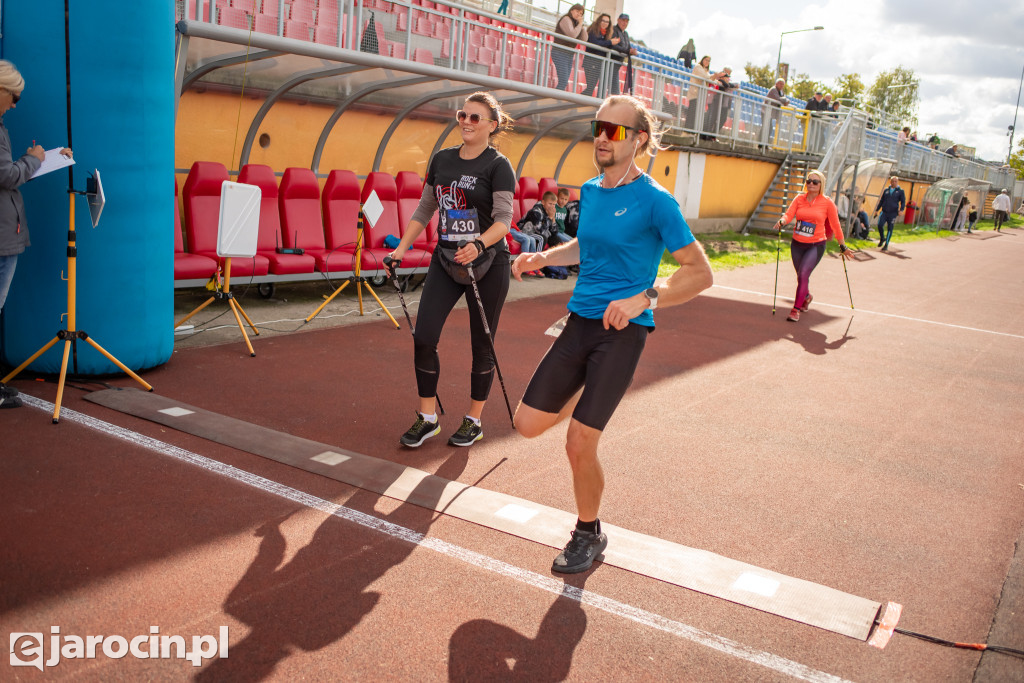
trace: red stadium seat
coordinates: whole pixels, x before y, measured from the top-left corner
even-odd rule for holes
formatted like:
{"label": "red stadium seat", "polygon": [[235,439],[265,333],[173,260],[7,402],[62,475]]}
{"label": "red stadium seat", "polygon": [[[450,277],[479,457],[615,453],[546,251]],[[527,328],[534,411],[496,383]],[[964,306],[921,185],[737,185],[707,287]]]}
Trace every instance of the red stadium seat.
{"label": "red stadium seat", "polygon": [[[364,221],[364,244],[362,264],[363,270],[382,270],[383,260],[392,250],[384,245],[384,240],[389,233],[397,238],[401,236],[401,228],[399,224],[397,184],[394,177],[385,172],[371,172],[364,182],[360,199],[364,205],[371,192],[375,192],[383,207],[383,211],[375,225],[371,226],[368,219]],[[408,251],[403,259],[403,268],[425,266],[429,263],[430,252],[414,248]]]}
{"label": "red stadium seat", "polygon": [[539,196],[542,198],[545,192],[551,192],[557,194],[558,187],[557,182],[552,178],[546,177],[540,179],[538,182],[538,188]]}
{"label": "red stadium seat", "polygon": [[329,263],[332,272],[339,269],[353,270],[360,208],[361,207],[359,182],[354,172],[347,170],[331,170],[323,190],[321,199],[326,245],[331,252]]}
{"label": "red stadium seat", "polygon": [[309,273],[315,272],[315,258],[309,254],[277,254],[277,248],[291,246],[284,237],[279,210],[279,198],[278,181],[272,169],[268,166],[260,164],[245,164],[239,174],[239,182],[257,186],[261,191],[259,230],[257,242],[257,254],[265,257],[269,263],[269,273],[279,275]]}
{"label": "red stadium seat", "polygon": [[199,279],[208,279],[217,271],[217,263],[213,258],[185,252],[184,248],[180,213],[178,209],[178,183],[175,179],[174,212],[174,228],[175,232],[174,247],[174,280]]}
{"label": "red stadium seat", "polygon": [[[403,235],[419,203],[422,194],[423,182],[415,172],[409,171],[402,171],[397,174],[396,179],[398,203],[399,226]],[[438,217],[436,211],[422,233],[417,237],[412,246],[417,249],[428,252],[433,252],[437,243],[437,230]]]}
{"label": "red stadium seat", "polygon": [[[193,163],[183,189],[184,212],[186,232],[191,252],[219,260],[217,253],[218,226],[222,184],[229,179],[227,169],[218,162],[197,161]],[[236,258],[232,260],[232,276],[264,275],[268,274],[269,262],[265,256],[257,254],[252,258]]]}
{"label": "red stadium seat", "polygon": [[287,20],[284,25],[284,37],[308,41],[310,38],[310,33],[309,24],[303,21],[293,20]]}
{"label": "red stadium seat", "polygon": [[314,30],[314,41],[317,43],[334,46],[338,46],[339,43],[337,29],[335,26],[317,24]]}
{"label": "red stadium seat", "polygon": [[307,24],[314,24],[314,14],[315,4],[313,0],[293,0],[289,16],[290,20],[303,22]]}
{"label": "red stadium seat", "polygon": [[285,170],[281,183],[281,192],[279,202],[283,233],[288,247],[304,249],[304,256],[310,256],[314,260],[316,272],[328,272],[328,263],[331,271],[349,270],[349,257],[329,259],[329,251],[326,245],[323,219],[321,213],[321,201],[319,181],[311,169],[293,167]]}
{"label": "red stadium seat", "polygon": [[413,61],[426,64],[435,65],[433,53],[429,49],[423,48],[416,48],[413,53]]}
{"label": "red stadium seat", "polygon": [[263,14],[258,14],[255,18],[255,31],[257,32],[275,35],[279,35],[278,31],[279,17]]}
{"label": "red stadium seat", "polygon": [[217,23],[224,26],[249,30],[250,27],[251,15],[240,9],[232,7],[219,7],[217,15],[218,17]]}
{"label": "red stadium seat", "polygon": [[520,214],[525,215],[539,200],[539,189],[537,181],[531,177],[523,176],[518,180],[518,191],[520,207]]}

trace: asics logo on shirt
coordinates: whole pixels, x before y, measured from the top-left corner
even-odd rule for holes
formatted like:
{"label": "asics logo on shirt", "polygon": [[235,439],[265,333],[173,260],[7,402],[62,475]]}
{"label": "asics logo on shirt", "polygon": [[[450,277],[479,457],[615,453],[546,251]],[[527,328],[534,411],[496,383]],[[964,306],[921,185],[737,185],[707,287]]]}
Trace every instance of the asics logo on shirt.
{"label": "asics logo on shirt", "polygon": [[617,217],[623,215],[627,212],[627,208],[623,208],[613,214]]}

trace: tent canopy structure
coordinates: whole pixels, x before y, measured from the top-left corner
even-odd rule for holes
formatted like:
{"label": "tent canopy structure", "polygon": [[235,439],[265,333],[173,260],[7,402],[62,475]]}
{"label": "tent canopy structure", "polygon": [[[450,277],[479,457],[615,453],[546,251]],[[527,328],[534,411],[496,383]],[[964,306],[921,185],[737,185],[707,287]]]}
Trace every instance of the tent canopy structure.
{"label": "tent canopy structure", "polygon": [[962,202],[964,211],[969,211],[969,206],[982,207],[991,183],[968,178],[951,178],[939,181],[931,185],[922,202],[922,211],[920,224],[934,227],[938,230],[951,230]]}

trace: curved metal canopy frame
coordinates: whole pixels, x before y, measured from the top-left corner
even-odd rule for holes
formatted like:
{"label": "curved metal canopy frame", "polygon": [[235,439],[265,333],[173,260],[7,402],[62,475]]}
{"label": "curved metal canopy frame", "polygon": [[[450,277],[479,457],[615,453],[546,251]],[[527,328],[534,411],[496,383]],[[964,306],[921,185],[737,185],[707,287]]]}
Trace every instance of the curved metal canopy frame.
{"label": "curved metal canopy frame", "polygon": [[319,173],[319,165],[326,142],[338,120],[345,111],[351,104],[368,95],[385,88],[416,84],[435,80],[429,76],[418,76],[405,79],[379,81],[368,85],[357,91],[341,102],[326,123],[317,142],[311,164],[311,168],[315,173]]}
{"label": "curved metal canopy frame", "polygon": [[410,113],[424,104],[433,100],[473,93],[477,91],[479,87],[473,87],[441,92],[432,92],[411,102],[396,115],[383,136],[376,152],[372,167],[373,172],[378,171],[386,148],[394,132]]}
{"label": "curved metal canopy frame", "polygon": [[277,101],[293,88],[305,82],[347,74],[365,70],[368,67],[348,65],[350,66],[327,69],[320,69],[303,72],[298,74],[284,83],[266,97],[260,108],[254,116],[247,132],[240,156],[239,163],[239,169],[247,163],[257,133],[266,116]]}
{"label": "curved metal canopy frame", "polygon": [[540,140],[552,130],[563,124],[593,116],[593,112],[589,111],[585,113],[570,115],[557,119],[537,132],[534,137],[524,150],[520,158],[519,164],[516,169],[516,177],[521,177],[522,170],[529,155],[532,150]]}
{"label": "curved metal canopy frame", "polygon": [[579,142],[590,135],[590,131],[585,130],[575,138],[571,142],[566,148],[559,160],[556,166],[553,178],[557,182],[564,164],[571,152]]}
{"label": "curved metal canopy frame", "polygon": [[255,53],[246,52],[214,60],[203,64],[184,76],[179,95],[192,86],[192,84],[202,77],[215,70],[249,62],[260,61],[280,56],[286,53],[270,50],[263,50]]}

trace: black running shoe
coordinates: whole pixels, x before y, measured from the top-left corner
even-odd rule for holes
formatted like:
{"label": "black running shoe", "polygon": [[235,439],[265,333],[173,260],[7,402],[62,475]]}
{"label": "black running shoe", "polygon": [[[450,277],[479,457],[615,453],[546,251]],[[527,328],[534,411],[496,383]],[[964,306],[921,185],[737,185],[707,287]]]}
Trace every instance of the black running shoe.
{"label": "black running shoe", "polygon": [[21,407],[24,404],[19,396],[19,391],[13,387],[7,386],[9,385],[0,384],[0,409],[4,409]]}
{"label": "black running shoe", "polygon": [[606,549],[608,541],[605,533],[592,533],[573,529],[571,539],[560,554],[555,559],[552,566],[552,570],[559,573],[576,573],[585,571],[590,568],[594,560]]}
{"label": "black running shoe", "polygon": [[470,446],[483,437],[482,427],[465,416],[459,429],[448,439],[448,444],[454,446]]}
{"label": "black running shoe", "polygon": [[417,418],[413,425],[409,429],[400,439],[400,443],[405,446],[413,448],[418,447],[427,439],[440,434],[440,428],[438,422],[429,422],[424,419],[422,414],[417,412]]}

